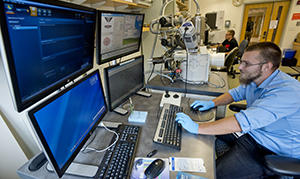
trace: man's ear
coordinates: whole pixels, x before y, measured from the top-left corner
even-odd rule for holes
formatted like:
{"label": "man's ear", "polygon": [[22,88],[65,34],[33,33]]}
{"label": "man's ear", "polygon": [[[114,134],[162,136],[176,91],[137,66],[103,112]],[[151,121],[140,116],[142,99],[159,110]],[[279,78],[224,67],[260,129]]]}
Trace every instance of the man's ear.
{"label": "man's ear", "polygon": [[270,62],[267,63],[263,65],[263,70],[271,70],[273,68],[273,64]]}

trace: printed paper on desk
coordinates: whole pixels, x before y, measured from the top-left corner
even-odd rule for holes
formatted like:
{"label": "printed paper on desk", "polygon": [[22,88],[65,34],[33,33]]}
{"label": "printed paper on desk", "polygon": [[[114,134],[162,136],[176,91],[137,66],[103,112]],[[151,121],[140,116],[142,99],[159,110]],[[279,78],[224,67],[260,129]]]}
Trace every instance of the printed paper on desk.
{"label": "printed paper on desk", "polygon": [[181,172],[179,171],[177,174],[176,179],[207,179],[207,178],[199,176],[194,175],[192,174]]}
{"label": "printed paper on desk", "polygon": [[202,158],[186,158],[174,157],[170,157],[169,160],[171,164],[170,165],[170,171],[184,171],[195,172],[199,172],[206,173],[206,169],[204,165],[204,162]]}

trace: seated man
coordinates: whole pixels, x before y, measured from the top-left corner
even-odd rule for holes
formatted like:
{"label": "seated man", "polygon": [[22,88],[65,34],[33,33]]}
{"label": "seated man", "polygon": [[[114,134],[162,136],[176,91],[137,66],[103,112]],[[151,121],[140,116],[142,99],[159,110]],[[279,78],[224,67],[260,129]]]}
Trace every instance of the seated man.
{"label": "seated man", "polygon": [[[225,47],[225,51],[223,51],[228,53],[229,52],[236,47],[238,47],[238,44],[235,38],[234,39],[235,32],[234,30],[230,30],[228,31],[227,32],[225,36],[225,40],[221,43],[223,44],[219,44],[219,48],[220,47]],[[218,45],[213,45],[215,46],[211,46],[209,47],[214,48],[218,47]]]}
{"label": "seated man", "polygon": [[[262,160],[265,155],[270,154],[300,158],[300,84],[297,80],[282,72],[278,69],[281,59],[281,50],[277,45],[271,42],[262,42],[248,47],[243,55],[239,69],[241,72],[239,80],[241,85],[216,98],[211,101],[206,101],[196,100],[190,107],[203,106],[198,109],[202,111],[221,105],[227,105],[234,101],[247,100],[247,109],[228,117],[213,122],[197,124],[190,119],[190,117],[183,113],[178,113],[176,119],[188,131],[196,134],[213,135],[217,135],[231,146],[231,149],[216,159],[216,174],[218,179],[227,178],[261,178],[273,174],[263,166]],[[244,135],[236,137],[232,134],[235,132],[242,132]]]}

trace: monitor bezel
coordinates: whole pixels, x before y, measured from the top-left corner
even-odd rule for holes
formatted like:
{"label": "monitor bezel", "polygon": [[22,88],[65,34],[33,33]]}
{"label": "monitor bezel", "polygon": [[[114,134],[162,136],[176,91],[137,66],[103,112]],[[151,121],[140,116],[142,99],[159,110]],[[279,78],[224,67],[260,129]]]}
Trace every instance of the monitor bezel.
{"label": "monitor bezel", "polygon": [[142,25],[143,23],[144,25],[145,15],[144,13],[128,12],[111,11],[103,10],[98,10],[97,13],[98,22],[97,20],[98,25],[97,32],[97,38],[96,36],[97,42],[97,47],[96,51],[97,55],[97,64],[100,65],[117,59],[134,53],[139,52],[141,47],[142,39],[143,25],[142,27],[139,39],[138,47],[136,50],[125,53],[118,55],[117,55],[112,58],[106,60],[102,60],[101,47],[101,33],[102,33],[101,29],[102,21],[101,14],[104,13],[120,14],[137,15],[142,15],[143,17]]}
{"label": "monitor bezel", "polygon": [[[63,86],[75,79],[86,72],[92,69],[94,65],[94,60],[87,67],[60,80],[50,85],[51,87],[48,86],[49,88],[29,99],[23,102],[22,102],[16,69],[10,41],[9,34],[4,8],[4,4],[3,0],[0,0],[0,22],[1,30],[0,35],[1,35],[0,39],[2,39],[1,46],[4,46],[1,49],[1,55],[5,70],[6,76],[8,83],[14,106],[17,112],[21,112],[31,106],[45,97],[58,90]],[[64,7],[92,12],[94,13],[93,34],[97,33],[96,32],[96,21],[97,11],[96,9],[78,5],[60,1],[35,0],[27,0],[32,2],[43,3],[49,5],[60,6]],[[92,58],[94,59],[95,47],[93,51]],[[95,37],[93,40],[93,46],[95,43]]]}
{"label": "monitor bezel", "polygon": [[[29,120],[31,126],[39,142],[39,143],[43,150],[44,154],[56,173],[59,177],[62,177],[66,171],[80,151],[81,149],[97,127],[108,111],[107,102],[106,104],[105,97],[100,75],[99,70],[95,70],[95,71],[86,76],[82,78],[66,89],[43,102],[27,112],[27,116]],[[96,122],[84,138],[64,165],[60,170],[58,166],[58,165],[41,130],[41,129],[38,124],[34,115],[34,113],[38,111],[55,100],[83,82],[95,74],[97,74],[99,81],[100,87],[102,90],[102,94],[104,102],[106,108],[102,115],[98,118]]]}
{"label": "monitor bezel", "polygon": [[[144,89],[145,85],[144,65],[144,55],[140,55],[133,58],[127,60],[119,64],[118,64],[104,68],[104,80],[106,95],[107,102],[107,106],[109,111],[112,111],[127,100],[137,92],[143,89]],[[142,88],[140,88],[131,93],[123,99],[113,107],[111,104],[111,94],[109,85],[110,81],[108,76],[108,72],[109,70],[120,66],[123,65],[122,63],[124,63],[125,66],[127,61],[129,64],[132,59],[132,62],[136,60],[138,58],[142,58],[142,68],[143,74],[142,72],[143,79],[143,83]]]}

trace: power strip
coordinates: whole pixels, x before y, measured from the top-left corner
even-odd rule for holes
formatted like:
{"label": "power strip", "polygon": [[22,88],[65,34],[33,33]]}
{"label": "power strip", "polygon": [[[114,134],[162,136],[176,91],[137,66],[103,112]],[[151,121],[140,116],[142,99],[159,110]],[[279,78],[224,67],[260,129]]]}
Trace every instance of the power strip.
{"label": "power strip", "polygon": [[164,92],[164,94],[162,96],[160,104],[160,107],[163,107],[163,104],[166,103],[172,104],[175,105],[180,106],[181,102],[181,95],[180,93],[172,92]]}

